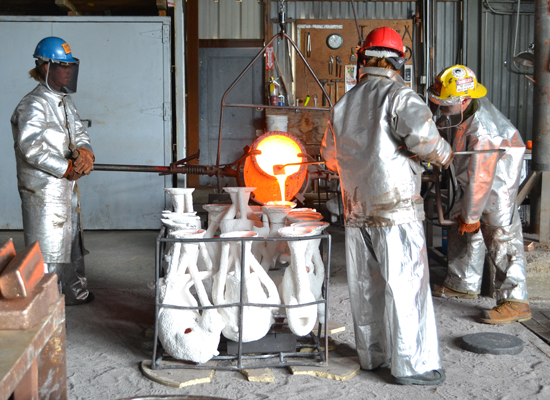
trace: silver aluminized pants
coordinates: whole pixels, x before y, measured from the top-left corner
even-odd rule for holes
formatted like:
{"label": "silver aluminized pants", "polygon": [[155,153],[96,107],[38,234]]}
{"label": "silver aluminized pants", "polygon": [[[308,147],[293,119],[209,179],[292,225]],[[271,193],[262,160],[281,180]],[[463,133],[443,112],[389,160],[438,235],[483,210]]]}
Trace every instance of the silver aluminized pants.
{"label": "silver aluminized pants", "polygon": [[347,272],[351,306],[354,323],[355,340],[361,368],[369,370],[391,363],[392,376],[401,377],[420,374],[440,368],[439,350],[435,318],[429,285],[428,262],[423,225],[421,221],[406,224],[375,228],[346,228],[346,252]]}
{"label": "silver aluminized pants", "polygon": [[448,235],[448,256],[449,264],[445,284],[451,288],[461,292],[476,293],[480,292],[485,256],[485,249],[488,248],[488,253],[497,270],[495,281],[496,298],[497,302],[507,299],[511,299],[523,302],[528,302],[525,269],[526,262],[524,253],[521,221],[515,204],[508,209],[490,214],[484,214],[481,219],[481,228],[479,232],[459,235],[456,227],[450,229]]}
{"label": "silver aluminized pants", "polygon": [[61,293],[65,294],[67,302],[86,299],[89,294],[87,287],[87,279],[85,275],[84,252],[80,219],[81,218],[78,192],[78,188],[75,186],[72,199],[72,227],[71,250],[71,263],[44,263],[46,272],[51,273],[56,273],[58,276],[58,282]]}

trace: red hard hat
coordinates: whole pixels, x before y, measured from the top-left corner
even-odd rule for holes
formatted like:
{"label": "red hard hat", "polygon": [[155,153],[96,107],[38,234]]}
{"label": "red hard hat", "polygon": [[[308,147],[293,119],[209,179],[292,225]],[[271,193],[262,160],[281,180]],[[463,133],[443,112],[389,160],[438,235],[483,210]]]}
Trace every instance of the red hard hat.
{"label": "red hard hat", "polygon": [[370,32],[364,42],[363,49],[378,48],[386,48],[394,50],[398,52],[401,57],[404,57],[403,46],[403,42],[401,37],[399,33],[392,29],[388,27],[380,27],[382,28],[377,28]]}

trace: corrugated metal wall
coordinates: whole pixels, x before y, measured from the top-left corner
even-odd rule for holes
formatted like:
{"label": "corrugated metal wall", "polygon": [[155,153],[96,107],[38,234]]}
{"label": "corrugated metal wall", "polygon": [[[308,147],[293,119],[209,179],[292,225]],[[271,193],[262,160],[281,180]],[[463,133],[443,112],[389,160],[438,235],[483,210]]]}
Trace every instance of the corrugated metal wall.
{"label": "corrugated metal wall", "polygon": [[[488,97],[518,128],[527,141],[532,135],[533,84],[514,68],[512,64],[516,27],[516,14],[502,15],[496,14],[483,6],[483,15],[481,26],[468,28],[470,35],[475,34],[479,39],[481,58],[481,71],[476,71],[480,82],[488,88]],[[204,39],[263,39],[263,3],[256,0],[218,0],[205,0],[199,2],[199,38]],[[435,3],[434,34],[434,74],[460,61],[458,52],[460,48],[461,34],[461,3],[457,1],[440,1]],[[313,19],[354,19],[350,1],[286,1],[286,20]],[[366,2],[356,1],[357,17],[361,19],[410,19],[416,10],[417,2]],[[534,15],[520,15],[516,53],[525,50],[534,39]],[[279,5],[278,1],[271,1],[270,17],[274,22],[278,20]],[[285,60],[288,48],[275,44],[276,57],[280,60]],[[281,62],[281,68],[285,77],[290,74],[289,62]],[[516,2],[505,3],[501,2],[496,4],[502,9],[502,4],[513,12]],[[468,1],[468,7],[481,7],[481,0]],[[279,32],[278,23],[273,23],[273,33]],[[522,5],[522,11],[529,11],[531,4]]]}
{"label": "corrugated metal wall", "polygon": [[201,0],[199,3],[199,39],[262,39],[264,35],[264,9],[263,2],[256,0]]}
{"label": "corrugated metal wall", "polygon": [[[291,1],[286,3],[286,15],[287,21],[306,19],[354,19],[354,14],[351,6],[351,2],[331,1]],[[416,2],[361,2],[355,1],[356,10],[358,19],[411,19],[416,9]],[[288,47],[280,45],[281,41],[277,40],[274,46],[274,50],[280,64],[280,68],[287,82],[291,82],[290,65],[288,62],[280,62],[287,59]],[[274,0],[271,4],[271,12],[270,17],[272,21],[278,21],[279,3]],[[273,23],[273,31],[275,35],[279,30],[278,23]],[[295,32],[289,32],[290,36],[296,38]],[[301,65],[301,61],[297,61],[298,65]]]}
{"label": "corrugated metal wall", "polygon": [[448,1],[444,2],[437,2],[435,5],[435,17],[433,22],[433,26],[435,38],[434,71],[435,76],[443,69],[459,62],[458,57],[458,53],[460,46],[459,41],[461,37],[460,32],[462,28],[460,16],[460,2],[454,1]]}
{"label": "corrugated metal wall", "polygon": [[[531,140],[533,126],[532,122],[533,98],[534,85],[525,76],[526,69],[522,67],[522,72],[518,72],[517,66],[512,61],[515,39],[517,15],[498,15],[484,9],[482,24],[483,28],[482,33],[482,70],[478,76],[481,83],[487,87],[489,100],[504,114],[508,117],[521,133],[525,140]],[[526,50],[529,44],[534,41],[534,15],[521,15],[519,20],[516,53]]]}
{"label": "corrugated metal wall", "polygon": [[[354,17],[350,1],[331,1],[290,1],[286,3],[286,10],[287,18],[300,19],[353,19]],[[410,19],[416,7],[416,2],[367,2],[355,1],[357,15],[358,19]],[[271,4],[271,18],[277,19],[279,10],[279,3],[274,0]],[[277,32],[276,28],[273,32]]]}

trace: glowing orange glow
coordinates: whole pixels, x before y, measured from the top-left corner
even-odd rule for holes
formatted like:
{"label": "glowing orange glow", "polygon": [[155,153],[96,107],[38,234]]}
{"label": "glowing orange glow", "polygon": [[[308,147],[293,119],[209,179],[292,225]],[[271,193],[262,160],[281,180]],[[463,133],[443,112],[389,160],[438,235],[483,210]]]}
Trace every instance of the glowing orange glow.
{"label": "glowing orange glow", "polygon": [[275,175],[273,172],[274,165],[282,165],[290,163],[297,163],[302,161],[302,157],[298,157],[298,154],[303,153],[297,143],[289,137],[281,135],[274,135],[267,137],[260,142],[257,147],[262,153],[256,156],[257,163],[264,172],[277,178],[279,185],[281,197],[281,201],[285,201],[285,185],[286,177],[295,173],[300,169],[300,166],[288,166],[284,168],[284,175]]}
{"label": "glowing orange glow", "polygon": [[[256,156],[257,163],[263,171],[270,175],[274,175],[273,170],[273,165],[303,162],[302,158],[297,155],[303,152],[302,151],[299,145],[294,140],[287,136],[280,135],[266,136],[258,145],[256,149],[262,151],[262,154]],[[299,170],[301,166],[287,166],[285,170],[286,175],[291,175]]]}
{"label": "glowing orange glow", "polygon": [[245,161],[244,176],[246,186],[252,186],[257,188],[254,192],[256,200],[263,203],[277,201],[284,205],[296,195],[304,182],[307,172],[305,167],[298,165],[285,167],[283,175],[275,175],[273,169],[274,165],[283,165],[291,163],[299,163],[306,160],[298,155],[305,153],[305,149],[298,139],[287,133],[274,131],[266,133],[258,138],[252,146],[252,150],[259,150],[262,154],[256,154]]}

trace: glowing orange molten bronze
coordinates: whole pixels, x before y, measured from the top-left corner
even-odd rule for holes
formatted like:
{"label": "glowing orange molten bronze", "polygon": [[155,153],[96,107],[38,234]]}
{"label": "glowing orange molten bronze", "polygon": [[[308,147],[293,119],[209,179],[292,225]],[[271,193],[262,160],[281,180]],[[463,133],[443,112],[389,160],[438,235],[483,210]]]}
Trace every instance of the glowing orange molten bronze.
{"label": "glowing orange molten bronze", "polygon": [[305,160],[297,154],[305,154],[305,149],[298,139],[285,132],[274,131],[266,133],[258,138],[253,144],[251,150],[260,150],[261,154],[248,157],[245,162],[244,171],[244,179],[247,187],[256,187],[254,194],[256,200],[264,204],[271,201],[282,201],[281,192],[284,192],[284,200],[289,201],[298,193],[304,182],[307,172],[306,166],[288,166],[284,169],[285,175],[274,175],[273,165],[304,162]]}

